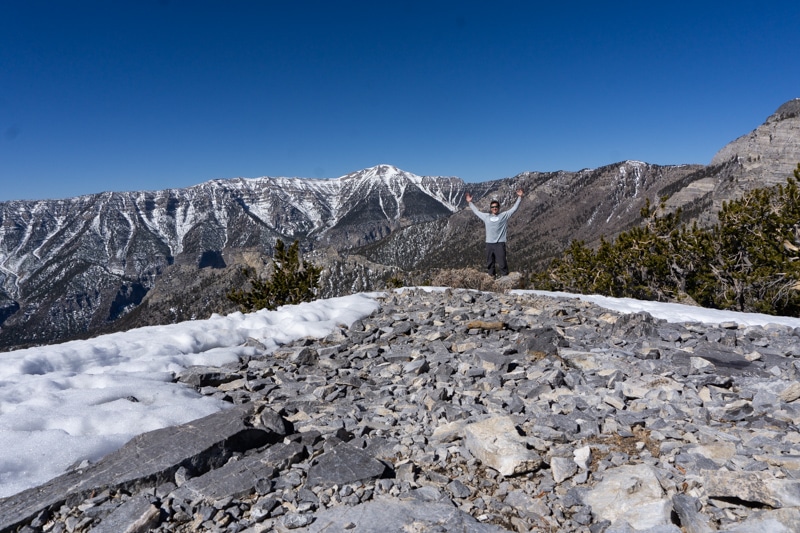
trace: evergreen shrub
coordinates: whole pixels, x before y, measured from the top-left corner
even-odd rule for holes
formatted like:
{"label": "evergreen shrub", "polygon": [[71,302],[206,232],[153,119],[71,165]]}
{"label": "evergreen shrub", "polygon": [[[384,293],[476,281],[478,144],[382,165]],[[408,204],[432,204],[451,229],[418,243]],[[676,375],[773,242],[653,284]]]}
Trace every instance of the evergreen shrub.
{"label": "evergreen shrub", "polygon": [[537,289],[554,290],[661,301],[686,301],[712,308],[790,316],[800,316],[800,164],[784,184],[749,191],[740,198],[723,204],[716,224],[708,230],[680,223],[681,212],[665,213],[664,198],[656,209],[648,201],[642,211],[644,225],[619,234],[614,240],[603,239],[595,250],[580,241],[573,241],[562,257],[552,261],[546,270],[533,276],[531,281]]}
{"label": "evergreen shrub", "polygon": [[249,312],[261,309],[268,309],[273,310],[283,305],[300,303],[313,300],[317,297],[321,268],[300,259],[299,248],[299,241],[295,240],[293,244],[287,249],[282,240],[278,239],[275,246],[275,251],[273,259],[273,275],[267,279],[260,279],[251,268],[246,271],[248,282],[250,286],[248,290],[240,289],[230,291],[227,295],[228,299],[239,305],[241,312]]}

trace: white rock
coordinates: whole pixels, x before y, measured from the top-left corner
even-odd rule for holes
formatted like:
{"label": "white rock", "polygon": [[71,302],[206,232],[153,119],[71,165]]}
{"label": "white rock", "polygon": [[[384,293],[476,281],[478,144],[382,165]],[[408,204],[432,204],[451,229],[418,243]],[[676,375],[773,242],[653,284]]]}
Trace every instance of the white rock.
{"label": "white rock", "polygon": [[653,468],[647,465],[626,465],[604,471],[603,478],[587,495],[586,503],[592,507],[592,512],[601,519],[611,521],[612,524],[626,522],[635,530],[646,529],[671,523],[672,504],[670,499],[666,498]]}
{"label": "white rock", "polygon": [[762,354],[756,351],[754,351],[744,355],[745,359],[751,362],[759,360],[762,358]]}
{"label": "white rock", "polygon": [[574,460],[577,466],[584,470],[588,470],[591,464],[592,459],[592,455],[590,446],[584,446],[577,449],[573,452]]}
{"label": "white rock", "polygon": [[706,359],[699,357],[694,356],[690,358],[690,365],[692,369],[697,370],[712,370],[716,367],[714,364]]}
{"label": "white rock", "polygon": [[721,442],[705,445],[697,446],[688,450],[691,453],[697,454],[712,460],[725,461],[730,460],[736,453],[736,445],[731,442]]}
{"label": "white rock", "polygon": [[794,381],[786,387],[783,391],[779,393],[779,397],[782,401],[787,402],[792,402],[800,398],[800,382]]}
{"label": "white rock", "polygon": [[650,375],[642,375],[644,376],[632,378],[622,383],[622,391],[625,396],[629,398],[644,398],[647,393],[653,390],[673,390],[675,391],[683,389],[682,385],[670,378],[664,376]]}
{"label": "white rock", "polygon": [[615,408],[616,409],[620,410],[624,409],[625,405],[623,401],[618,398],[614,396],[608,395],[603,396],[603,401],[607,404]]}
{"label": "white rock", "polygon": [[511,418],[504,416],[498,416],[467,425],[465,429],[466,438],[465,445],[471,454],[484,464],[507,476],[529,472],[538,469],[541,465],[542,459],[535,451],[527,449],[522,438],[518,434],[514,423]]}
{"label": "white rock", "polygon": [[796,508],[789,508],[774,510],[756,511],[743,522],[727,530],[728,533],[797,533],[797,527],[800,522],[800,509]]}

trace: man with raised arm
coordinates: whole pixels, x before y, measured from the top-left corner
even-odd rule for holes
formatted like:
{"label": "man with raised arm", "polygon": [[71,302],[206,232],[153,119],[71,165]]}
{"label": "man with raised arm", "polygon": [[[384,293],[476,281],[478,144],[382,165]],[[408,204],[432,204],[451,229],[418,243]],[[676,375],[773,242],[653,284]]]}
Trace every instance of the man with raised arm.
{"label": "man with raised arm", "polygon": [[507,224],[509,218],[517,211],[524,191],[520,188],[516,190],[517,198],[513,206],[507,211],[499,213],[500,205],[498,200],[492,200],[490,204],[490,213],[480,212],[472,202],[472,195],[468,192],[464,195],[470,208],[485,224],[486,262],[486,269],[489,275],[494,276],[498,271],[501,276],[509,275],[506,257]]}

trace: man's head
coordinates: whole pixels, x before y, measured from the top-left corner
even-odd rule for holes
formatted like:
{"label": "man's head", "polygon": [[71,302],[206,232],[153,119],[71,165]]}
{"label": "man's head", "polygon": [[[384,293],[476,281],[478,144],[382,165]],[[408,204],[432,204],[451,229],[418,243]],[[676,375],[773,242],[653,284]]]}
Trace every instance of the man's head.
{"label": "man's head", "polygon": [[495,210],[499,210],[500,206],[499,202],[494,200],[490,203],[490,210],[495,211]]}

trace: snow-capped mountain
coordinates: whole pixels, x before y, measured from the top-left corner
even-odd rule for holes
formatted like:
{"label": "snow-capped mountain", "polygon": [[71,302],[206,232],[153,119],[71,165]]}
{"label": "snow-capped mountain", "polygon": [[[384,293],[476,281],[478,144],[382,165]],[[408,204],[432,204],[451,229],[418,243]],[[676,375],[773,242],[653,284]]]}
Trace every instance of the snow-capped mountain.
{"label": "snow-capped mountain", "polygon": [[509,261],[513,270],[535,270],[563,251],[575,239],[591,244],[640,224],[640,210],[646,199],[656,203],[666,196],[668,208],[682,208],[686,217],[712,224],[721,202],[737,197],[743,190],[785,181],[800,160],[800,99],[782,105],[762,126],[722,148],[710,165],[659,166],[633,160],[575,172],[524,172],[511,178],[468,184],[455,177],[421,177],[384,164],[330,180],[268,177],[215,180],[184,189],[97,194],[61,200],[0,202],[0,349],[56,341],[121,327],[179,321],[234,310],[224,294],[245,282],[240,266],[263,270],[269,263],[276,240],[301,242],[303,251],[324,267],[322,297],[376,289],[402,271],[417,270],[417,281],[433,268],[482,268],[483,224],[465,207],[464,192],[471,192],[479,208],[487,209],[490,198],[500,200],[505,209],[514,202],[516,188],[524,188],[525,196],[509,227]]}
{"label": "snow-capped mountain", "polygon": [[0,203],[0,347],[53,341],[103,330],[146,300],[134,318],[148,311],[147,323],[173,321],[235,310],[224,298],[225,291],[244,282],[238,265],[265,267],[277,240],[300,240],[306,252],[329,249],[346,254],[358,249],[372,264],[325,254],[325,297],[374,288],[378,278],[386,279],[399,269],[481,265],[482,225],[465,207],[464,194],[468,187],[480,207],[493,197],[510,206],[517,187],[523,187],[528,195],[509,230],[516,247],[514,268],[527,268],[561,250],[573,237],[589,241],[637,222],[640,204],[656,190],[685,178],[695,167],[660,167],[637,162],[624,162],[593,170],[551,173],[524,173],[514,178],[467,185],[458,178],[417,176],[384,164],[334,179],[268,178],[215,180],[184,189],[107,193],[53,201]]}
{"label": "snow-capped mountain", "polygon": [[290,178],[267,178],[215,180],[184,189],[97,194],[62,200],[0,202],[0,345],[47,342],[102,327],[138,304],[166,268],[174,264],[192,265],[197,268],[224,266],[224,256],[232,250],[257,249],[270,256],[276,239],[302,241],[304,250],[327,245],[343,251],[374,242],[405,226],[448,217],[460,207],[465,184],[458,178],[416,176],[386,164],[329,180]]}
{"label": "snow-capped mountain", "polygon": [[[601,237],[614,235],[641,222],[640,212],[646,199],[654,200],[663,196],[666,189],[688,183],[705,167],[696,165],[659,166],[636,161],[626,161],[594,169],[586,169],[576,172],[524,172],[512,178],[468,185],[477,206],[487,212],[490,199],[500,200],[502,210],[511,206],[516,199],[515,190],[521,187],[525,193],[524,199],[508,226],[509,265],[515,270],[532,270],[544,266],[549,260],[562,252],[573,239],[593,243]],[[482,245],[483,223],[468,210],[463,210],[449,217],[400,229],[388,238],[366,247],[361,253],[377,263],[398,265],[405,269],[420,268],[431,269],[443,266],[470,266],[481,268],[484,250]],[[459,258],[459,264],[454,265],[453,258]]]}

